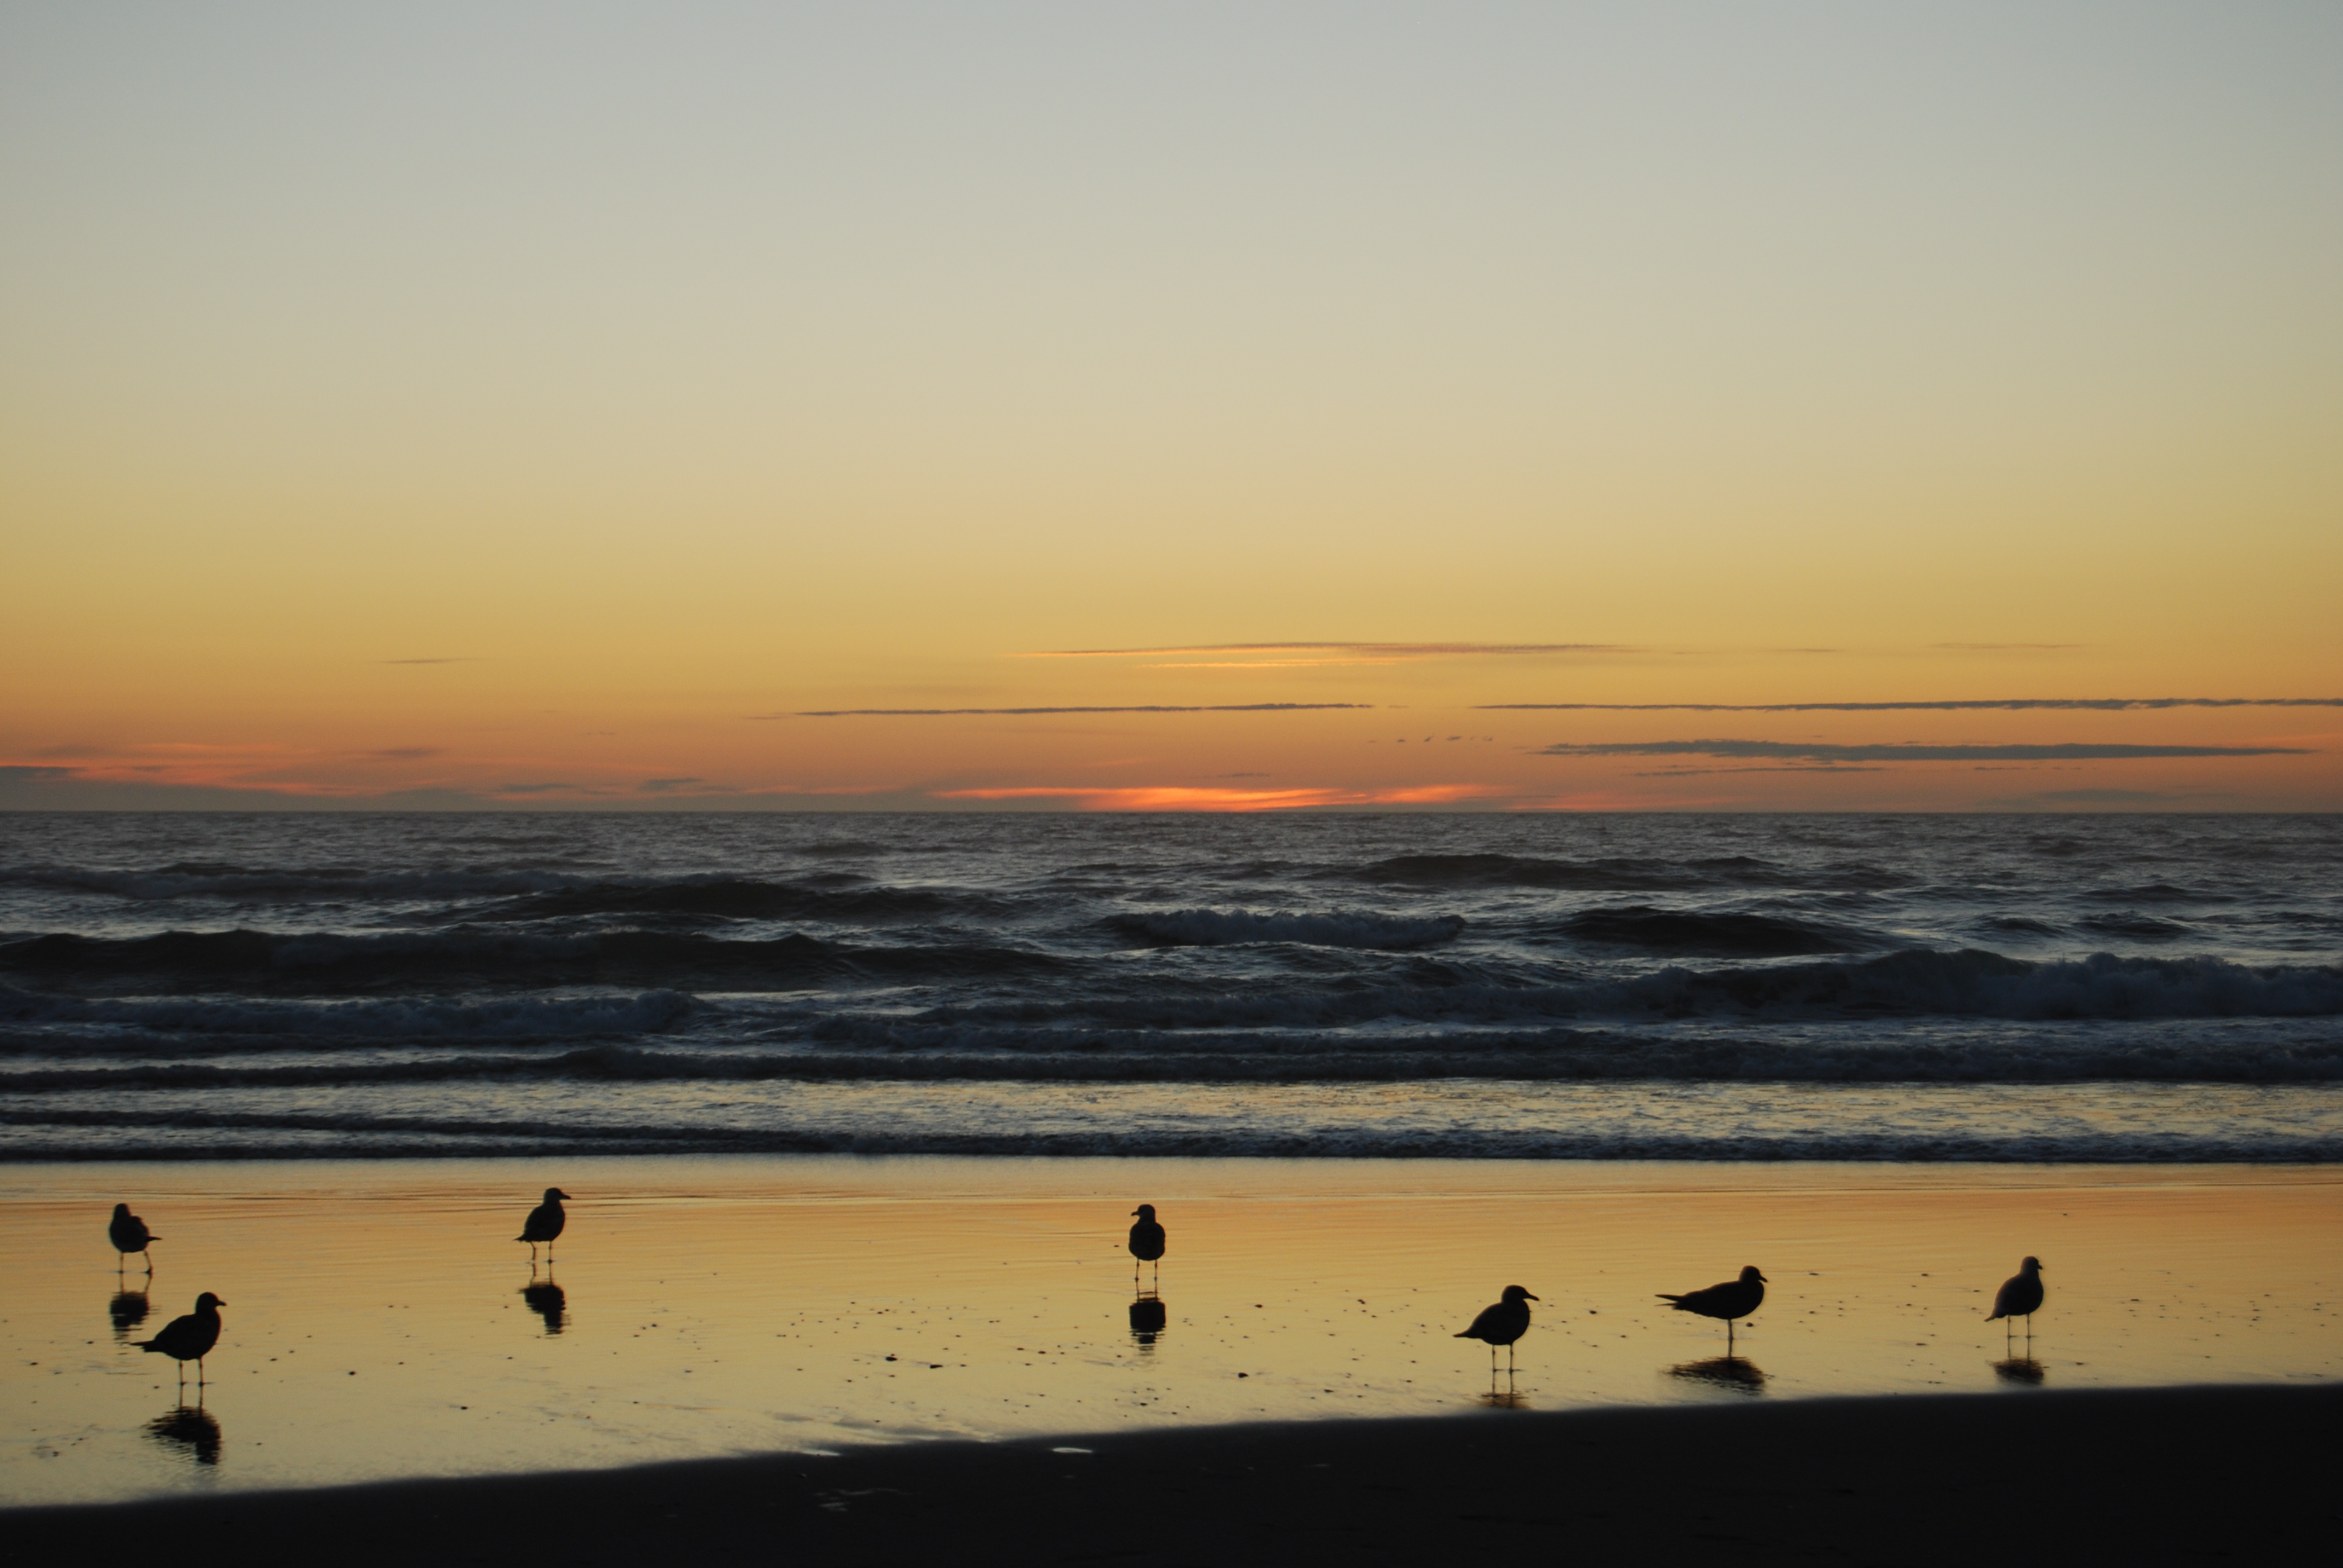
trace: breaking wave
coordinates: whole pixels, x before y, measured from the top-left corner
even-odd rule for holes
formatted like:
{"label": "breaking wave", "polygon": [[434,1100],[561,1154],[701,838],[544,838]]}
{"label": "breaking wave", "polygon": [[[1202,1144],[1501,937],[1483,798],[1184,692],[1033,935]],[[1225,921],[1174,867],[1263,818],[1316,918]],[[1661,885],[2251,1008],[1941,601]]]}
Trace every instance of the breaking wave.
{"label": "breaking wave", "polygon": [[1451,915],[1413,919],[1366,913],[1273,914],[1199,909],[1117,916],[1109,922],[1114,930],[1150,944],[1168,946],[1215,946],[1278,942],[1336,948],[1393,951],[1413,950],[1453,941],[1465,929],[1463,918]]}

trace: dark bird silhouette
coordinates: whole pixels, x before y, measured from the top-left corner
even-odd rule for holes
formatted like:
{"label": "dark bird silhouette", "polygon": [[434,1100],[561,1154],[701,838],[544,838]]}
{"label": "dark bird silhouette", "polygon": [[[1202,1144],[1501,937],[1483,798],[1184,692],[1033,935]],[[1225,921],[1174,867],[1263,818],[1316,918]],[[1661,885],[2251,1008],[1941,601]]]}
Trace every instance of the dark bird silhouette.
{"label": "dark bird silhouette", "polygon": [[180,1379],[184,1385],[184,1363],[190,1359],[198,1362],[199,1389],[204,1378],[204,1359],[218,1342],[222,1325],[218,1309],[226,1304],[208,1291],[198,1297],[193,1313],[173,1320],[152,1339],[138,1342],[141,1351],[169,1355],[180,1363]]}
{"label": "dark bird silhouette", "polygon": [[1728,1331],[1728,1357],[1733,1352],[1734,1320],[1754,1313],[1763,1302],[1766,1279],[1755,1266],[1746,1266],[1735,1281],[1719,1283],[1698,1291],[1679,1294],[1660,1293],[1658,1298],[1669,1302],[1674,1310],[1725,1321]]}
{"label": "dark bird silhouette", "polygon": [[1541,1300],[1518,1285],[1509,1285],[1503,1289],[1501,1301],[1483,1309],[1467,1329],[1452,1337],[1475,1339],[1486,1342],[1491,1348],[1493,1376],[1494,1372],[1496,1347],[1506,1346],[1509,1372],[1513,1365],[1513,1344],[1524,1334],[1532,1322],[1528,1302]]}
{"label": "dark bird silhouette", "polygon": [[550,1187],[545,1190],[542,1202],[531,1211],[517,1241],[531,1244],[531,1264],[536,1261],[538,1243],[546,1244],[548,1263],[552,1260],[551,1244],[563,1231],[566,1225],[566,1213],[560,1204],[571,1196],[558,1188]]}
{"label": "dark bird silhouette", "polygon": [[2045,1382],[2046,1372],[2042,1362],[2029,1357],[2013,1357],[1991,1363],[1997,1377],[2003,1381],[2026,1386],[2039,1386]]}
{"label": "dark bird silhouette", "polygon": [[108,1310],[116,1339],[126,1338],[128,1332],[144,1322],[151,1311],[148,1294],[145,1291],[136,1292],[122,1290],[117,1292],[110,1301]]}
{"label": "dark bird silhouette", "polygon": [[141,1254],[146,1263],[147,1272],[152,1273],[151,1257],[146,1256],[151,1242],[162,1239],[151,1233],[144,1221],[131,1212],[126,1203],[118,1202],[114,1209],[108,1231],[109,1238],[122,1258],[135,1252]]}
{"label": "dark bird silhouette", "polygon": [[1156,1266],[1155,1280],[1160,1288],[1160,1262],[1166,1251],[1167,1241],[1165,1229],[1155,1220],[1155,1210],[1151,1204],[1142,1203],[1133,1211],[1137,1221],[1129,1232],[1128,1247],[1134,1258],[1134,1289],[1138,1289],[1138,1262],[1153,1262]]}
{"label": "dark bird silhouette", "polygon": [[548,1279],[541,1282],[535,1280],[521,1289],[520,1293],[528,1308],[543,1319],[547,1336],[559,1335],[567,1325],[566,1293],[561,1286]]}
{"label": "dark bird silhouette", "polygon": [[[2045,1290],[2040,1275],[2042,1266],[2037,1257],[2028,1256],[2022,1261],[2020,1272],[2005,1282],[1997,1293],[1993,1310],[1986,1321],[2026,1319],[2027,1338],[2031,1336],[2031,1315],[2044,1304]],[[2009,1332],[2006,1327],[2006,1341]]]}
{"label": "dark bird silhouette", "polygon": [[1168,1306],[1157,1296],[1147,1296],[1132,1302],[1129,1307],[1129,1320],[1131,1331],[1137,1343],[1142,1347],[1151,1347],[1158,1336],[1165,1330],[1168,1321]]}

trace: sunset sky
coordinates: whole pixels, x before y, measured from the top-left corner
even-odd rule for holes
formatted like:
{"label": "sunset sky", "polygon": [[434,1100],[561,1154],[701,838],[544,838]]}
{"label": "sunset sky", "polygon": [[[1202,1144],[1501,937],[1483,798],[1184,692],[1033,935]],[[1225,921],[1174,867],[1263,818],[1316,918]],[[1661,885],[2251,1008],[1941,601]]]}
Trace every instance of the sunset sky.
{"label": "sunset sky", "polygon": [[216,807],[2343,809],[2343,8],[2329,4],[898,5],[0,5],[0,807]]}

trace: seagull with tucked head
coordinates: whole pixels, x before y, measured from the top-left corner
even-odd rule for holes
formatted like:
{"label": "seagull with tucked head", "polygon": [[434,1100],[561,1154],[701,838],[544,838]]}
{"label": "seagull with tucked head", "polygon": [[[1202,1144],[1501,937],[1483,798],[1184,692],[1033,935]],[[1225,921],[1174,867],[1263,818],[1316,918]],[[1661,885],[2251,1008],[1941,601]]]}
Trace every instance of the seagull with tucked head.
{"label": "seagull with tucked head", "polygon": [[2028,1255],[2022,1261],[2020,1272],[2005,1282],[1998,1291],[1993,1310],[1986,1321],[2026,1319],[2028,1337],[2031,1333],[2031,1316],[2045,1302],[2045,1289],[2040,1276],[2043,1266],[2037,1258]]}
{"label": "seagull with tucked head", "polygon": [[136,1251],[146,1260],[148,1273],[152,1272],[151,1257],[146,1256],[151,1242],[162,1239],[150,1232],[145,1222],[132,1212],[126,1203],[118,1202],[115,1205],[108,1232],[110,1240],[123,1258]]}

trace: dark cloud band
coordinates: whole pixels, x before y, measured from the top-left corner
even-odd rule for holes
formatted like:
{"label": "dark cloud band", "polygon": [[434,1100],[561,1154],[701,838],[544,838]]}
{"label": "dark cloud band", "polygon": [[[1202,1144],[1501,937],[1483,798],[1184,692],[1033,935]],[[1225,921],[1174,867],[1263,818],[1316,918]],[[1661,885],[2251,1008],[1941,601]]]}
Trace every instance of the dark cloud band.
{"label": "dark cloud band", "polygon": [[1781,703],[1772,704],[1660,703],[1628,704],[1574,702],[1479,704],[1479,710],[1749,712],[1753,713],[2008,710],[2032,709],[2112,711],[2190,708],[2302,708],[2343,707],[2343,698],[2230,699],[2194,698],[2155,698],[2147,699],[2062,699]]}
{"label": "dark cloud band", "polygon": [[1688,756],[1751,759],[1791,759],[1820,763],[1904,761],[2051,761],[2248,757],[2308,754],[2301,748],[2103,744],[2092,743],[1983,745],[1940,745],[1897,743],[1845,744],[1730,739],[1694,739],[1660,741],[1573,744],[1562,743],[1542,749],[1540,755],[1584,757],[1631,756],[1649,757]]}

